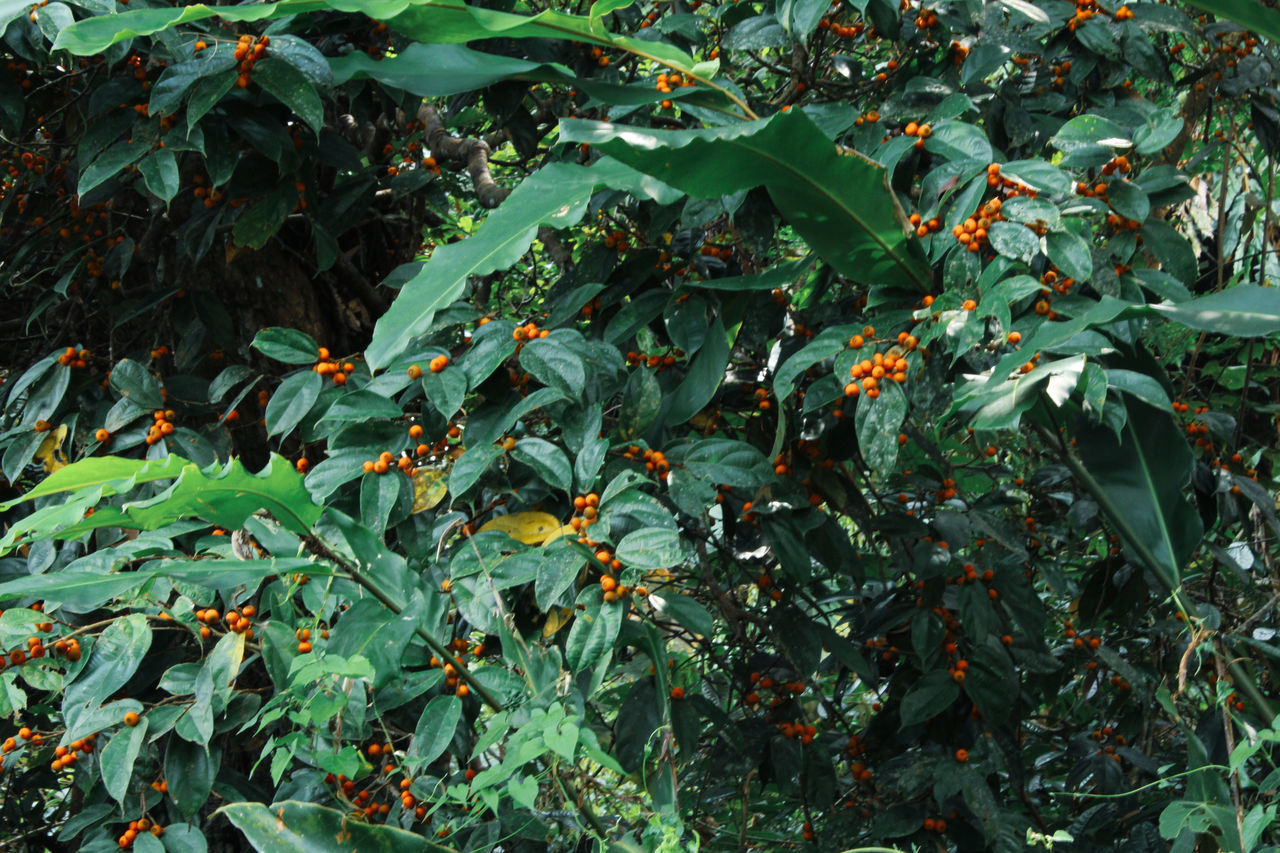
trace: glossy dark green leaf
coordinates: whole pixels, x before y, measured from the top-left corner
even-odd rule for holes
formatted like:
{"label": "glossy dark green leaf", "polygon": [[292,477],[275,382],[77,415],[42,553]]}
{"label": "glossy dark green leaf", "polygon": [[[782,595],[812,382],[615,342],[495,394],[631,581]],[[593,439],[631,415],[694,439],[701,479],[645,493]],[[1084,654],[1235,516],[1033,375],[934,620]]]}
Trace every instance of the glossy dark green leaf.
{"label": "glossy dark green leaf", "polygon": [[449,477],[449,491],[456,498],[462,495],[475,484],[493,462],[504,454],[501,448],[491,445],[482,445],[468,449],[459,457],[451,469]]}
{"label": "glossy dark green leaf", "polygon": [[295,183],[291,180],[282,183],[251,204],[236,220],[231,234],[236,245],[254,249],[261,249],[277,232],[287,216],[295,207],[298,201],[298,193]]}
{"label": "glossy dark green leaf", "polygon": [[903,697],[899,711],[901,725],[905,727],[924,722],[946,710],[960,696],[960,687],[946,670],[934,669],[917,678]]}
{"label": "glossy dark green leaf", "polygon": [[278,327],[272,327],[261,330],[257,333],[251,345],[260,352],[268,357],[287,364],[310,364],[318,361],[318,344],[306,333],[293,329]]}
{"label": "glossy dark green leaf", "polygon": [[801,110],[791,110],[766,120],[706,130],[662,131],[577,120],[562,121],[561,137],[568,141],[585,142],[693,196],[716,197],[763,185],[794,229],[837,270],[858,280],[921,289],[931,286],[932,275],[915,234],[907,231],[905,216],[886,184],[884,168],[855,154],[841,152]]}
{"label": "glossy dark green leaf", "polygon": [[169,795],[181,813],[189,817],[194,816],[208,799],[217,773],[219,761],[204,747],[170,735],[164,758],[164,773]]}
{"label": "glossy dark green leaf", "polygon": [[634,369],[625,386],[617,422],[618,434],[625,440],[632,440],[642,435],[658,418],[662,403],[662,392],[654,371],[642,366]]}
{"label": "glossy dark green leaf", "polygon": [[99,758],[99,764],[105,789],[112,798],[123,805],[126,798],[136,759],[147,735],[147,721],[144,716],[139,723],[132,727],[124,727],[116,732],[103,748]]}
{"label": "glossy dark green leaf", "polygon": [[258,853],[455,853],[454,849],[428,841],[420,835],[391,826],[352,820],[344,812],[307,802],[285,801],[269,806],[255,802],[233,803],[222,807],[216,814],[224,815],[240,830]]}
{"label": "glossy dark green leaf", "polygon": [[441,755],[452,741],[456,729],[461,716],[462,702],[454,695],[439,695],[430,700],[424,708],[418,720],[408,753],[408,758],[418,766],[422,766],[433,761]]}
{"label": "glossy dark green leaf", "polygon": [[712,322],[703,346],[694,357],[685,378],[672,396],[665,422],[670,425],[680,424],[690,419],[711,401],[724,379],[737,329],[726,330],[721,317],[717,316]]}
{"label": "glossy dark green leaf", "polygon": [[1059,231],[1046,234],[1047,257],[1064,275],[1082,281],[1089,279],[1093,271],[1092,256],[1088,243],[1080,237],[1070,231]]}
{"label": "glossy dark green leaf", "polygon": [[626,605],[622,603],[609,604],[603,602],[601,588],[597,585],[590,585],[580,593],[577,603],[586,607],[576,612],[565,646],[565,658],[573,672],[580,672],[594,665],[610,653],[623,621]]}
{"label": "glossy dark green leaf", "polygon": [[285,378],[270,397],[264,416],[268,436],[287,434],[295,428],[312,408],[324,386],[324,379],[313,371],[294,373]]}
{"label": "glossy dark green leaf", "polygon": [[1010,222],[992,222],[988,230],[988,235],[992,248],[1006,257],[1029,264],[1040,251],[1040,239],[1034,232],[1024,225]]}
{"label": "glossy dark green leaf", "polygon": [[522,367],[544,385],[556,388],[571,397],[579,395],[585,384],[587,367],[580,353],[571,347],[570,341],[577,336],[567,331],[557,330],[547,337],[527,343],[520,353],[520,362]]}
{"label": "glossy dark green leaf", "polygon": [[402,489],[413,486],[393,468],[389,473],[382,475],[371,473],[365,475],[362,479],[360,493],[360,514],[363,524],[378,533],[384,532],[387,526],[388,520],[397,503]]}
{"label": "glossy dark green leaf", "polygon": [[540,438],[523,438],[518,441],[511,455],[516,460],[532,467],[543,481],[567,493],[571,491],[573,478],[573,470],[572,465],[563,449],[552,443]]}
{"label": "glossy dark green leaf", "polygon": [[176,157],[170,149],[159,149],[138,162],[137,168],[142,177],[147,190],[165,202],[171,201],[178,191],[180,178]]}
{"label": "glossy dark green leaf", "polygon": [[98,638],[89,652],[89,663],[82,668],[76,678],[68,684],[65,693],[66,706],[89,705],[96,707],[127,682],[139,668],[152,642],[152,632],[145,616],[140,613],[115,618]]}
{"label": "glossy dark green leaf", "polygon": [[881,395],[875,399],[870,399],[864,394],[858,398],[856,405],[855,424],[861,454],[872,471],[879,475],[888,475],[894,468],[898,452],[898,436],[902,422],[907,413],[907,400],[897,383],[886,381],[881,384]]}
{"label": "glossy dark green leaf", "polygon": [[283,60],[273,58],[269,56],[256,63],[252,73],[252,81],[286,105],[319,135],[324,119],[324,108],[314,83],[293,65]]}
{"label": "glossy dark green leaf", "polygon": [[1108,184],[1107,200],[1116,213],[1128,219],[1144,223],[1150,211],[1150,202],[1145,192],[1133,182],[1121,179],[1113,181]]}
{"label": "glossy dark green leaf", "polygon": [[159,409],[165,406],[160,384],[145,366],[130,359],[121,359],[111,370],[111,386],[119,393],[139,406],[148,409]]}
{"label": "glossy dark green leaf", "polygon": [[625,565],[646,570],[669,569],[681,564],[687,557],[685,547],[678,531],[668,528],[651,527],[630,532],[619,541],[616,551],[617,558]]}

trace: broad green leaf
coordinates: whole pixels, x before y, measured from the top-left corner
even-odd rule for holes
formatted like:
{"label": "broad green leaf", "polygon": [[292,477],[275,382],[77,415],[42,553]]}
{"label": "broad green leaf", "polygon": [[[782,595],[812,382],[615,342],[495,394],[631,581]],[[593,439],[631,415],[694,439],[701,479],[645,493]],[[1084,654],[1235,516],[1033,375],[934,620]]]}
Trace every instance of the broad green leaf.
{"label": "broad green leaf", "polygon": [[731,330],[726,330],[722,317],[717,315],[712,322],[703,346],[694,357],[686,376],[671,398],[670,406],[666,414],[665,422],[673,426],[686,422],[705,407],[713,398],[723,381],[734,341],[740,327],[736,325]]}
{"label": "broad green leaf", "polygon": [[885,476],[891,473],[897,460],[899,431],[907,410],[907,400],[897,383],[886,381],[881,384],[881,395],[874,400],[862,395],[856,402],[855,425],[859,447],[864,460],[874,473]]}
{"label": "broad green leaf", "polygon": [[66,688],[65,706],[90,705],[95,707],[126,683],[137,670],[151,645],[152,632],[145,616],[140,613],[116,618],[101,634],[89,653],[89,662]]}
{"label": "broad green leaf", "polygon": [[626,608],[624,603],[607,604],[603,602],[601,588],[597,585],[590,585],[580,593],[577,603],[586,607],[577,612],[565,644],[565,658],[572,671],[576,673],[594,665],[608,655],[619,632]]}
{"label": "broad green leaf", "polygon": [[147,720],[144,716],[137,725],[120,729],[103,748],[99,760],[104,787],[110,796],[123,805],[126,797],[135,762],[147,733]]}
{"label": "broad green leaf", "polygon": [[626,566],[647,570],[670,569],[682,563],[687,557],[685,547],[678,531],[668,528],[650,527],[628,533],[618,544],[616,551],[617,558]]}
{"label": "broad green leaf", "polygon": [[306,333],[293,329],[278,327],[270,327],[257,332],[251,346],[268,357],[287,364],[310,364],[318,361],[318,344]]}
{"label": "broad green leaf", "polygon": [[254,802],[233,803],[222,807],[214,814],[223,815],[244,834],[254,849],[260,853],[455,853],[454,849],[428,841],[421,835],[390,826],[352,820],[344,812],[307,802],[285,801],[269,806]]}
{"label": "broad green leaf", "polygon": [[523,438],[518,441],[511,455],[516,460],[533,468],[545,483],[566,492],[571,492],[573,471],[569,458],[561,448],[543,439],[537,438]]}
{"label": "broad green leaf", "polygon": [[141,364],[130,359],[122,359],[111,369],[110,385],[124,397],[141,407],[148,409],[159,409],[165,406],[160,384],[150,372]]}
{"label": "broad green leaf", "polygon": [[665,131],[572,119],[561,122],[561,139],[586,143],[695,197],[717,197],[763,185],[792,227],[836,270],[859,281],[928,290],[933,276],[919,243],[893,193],[888,188],[884,168],[852,152],[844,153],[800,110],[791,110],[768,119],[703,130]]}
{"label": "broad green leaf", "polygon": [[293,430],[310,410],[317,400],[324,385],[323,377],[313,371],[295,373],[285,378],[270,397],[264,416],[268,436],[286,434]]}
{"label": "broad green leaf", "polygon": [[1280,332],[1280,288],[1242,285],[1180,303],[1166,303],[1147,306],[1149,310],[1188,328],[1239,337],[1264,337]]}
{"label": "broad green leaf", "polygon": [[194,816],[204,804],[210,794],[220,762],[202,745],[195,744],[178,737],[170,736],[164,758],[164,775],[170,797],[184,815]]}
{"label": "broad green leaf", "polygon": [[459,497],[475,484],[493,462],[503,455],[502,449],[493,445],[483,445],[469,449],[458,458],[450,471],[448,483],[448,490],[455,498]]}
{"label": "broad green leaf", "polygon": [[429,764],[441,755],[451,742],[461,716],[462,702],[454,695],[441,695],[433,698],[424,708],[418,720],[413,738],[408,751],[409,760],[419,766]]}
{"label": "broad green leaf", "polygon": [[1199,515],[1185,499],[1183,491],[1190,480],[1194,459],[1186,442],[1168,410],[1158,410],[1133,400],[1127,402],[1128,418],[1118,437],[1106,426],[1086,426],[1075,436],[1081,460],[1137,535],[1152,551],[1159,564],[1148,566],[1170,590],[1179,588],[1182,567],[1199,544],[1203,527]]}
{"label": "broad green leaf", "polygon": [[[403,651],[414,631],[415,625],[413,619],[393,612],[372,598],[362,598],[343,614],[343,629],[330,639],[329,648],[332,653],[349,659],[359,655],[368,660],[374,667],[375,675],[373,687],[380,687],[400,677]],[[376,575],[376,569],[365,569]]]}
{"label": "broad green leaf", "polygon": [[484,275],[511,266],[523,256],[542,225],[568,226],[580,220],[596,184],[609,181],[610,171],[597,165],[590,168],[561,163],[542,168],[520,184],[487,219],[475,234],[463,240],[436,248],[427,263],[402,287],[396,301],[378,321],[365,356],[371,368],[380,370],[405,351],[415,337],[427,331],[437,311],[457,299],[470,276]]}
{"label": "broad green leaf", "polygon": [[934,669],[915,679],[913,684],[903,697],[899,711],[901,726],[905,727],[924,722],[946,710],[960,695],[960,687],[946,670]]}
{"label": "broad green leaf", "polygon": [[291,64],[281,59],[272,59],[269,53],[267,57],[254,65],[252,81],[286,105],[319,135],[324,121],[324,106],[313,82]]}
{"label": "broad green leaf", "polygon": [[1273,41],[1280,41],[1280,15],[1275,10],[1253,0],[1191,0],[1191,4],[1219,16],[1228,18],[1253,32],[1266,37]]}
{"label": "broad green leaf", "polygon": [[[287,216],[297,206],[298,196],[296,185],[291,176],[288,180],[283,181],[256,201],[236,219],[231,238],[236,245],[253,249],[261,249],[277,232]],[[281,67],[293,68],[281,63]]]}
{"label": "broad green leaf", "polygon": [[170,149],[159,149],[138,162],[138,169],[149,192],[166,202],[171,201],[178,191],[180,177],[176,157]]}

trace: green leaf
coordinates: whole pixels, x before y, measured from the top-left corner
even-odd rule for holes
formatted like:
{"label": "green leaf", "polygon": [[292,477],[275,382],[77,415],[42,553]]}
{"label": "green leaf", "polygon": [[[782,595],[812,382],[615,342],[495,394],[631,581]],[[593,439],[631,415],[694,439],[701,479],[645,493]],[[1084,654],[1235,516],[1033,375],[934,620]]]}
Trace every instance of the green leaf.
{"label": "green leaf", "polygon": [[577,603],[585,606],[585,610],[579,610],[574,619],[565,647],[566,661],[573,672],[578,673],[594,665],[608,655],[621,627],[625,606],[621,604],[607,604],[602,601],[602,589],[597,585],[591,585],[580,593]]}
{"label": "green leaf", "polygon": [[1184,498],[1183,491],[1190,480],[1194,459],[1184,437],[1167,410],[1159,410],[1135,401],[1128,401],[1128,419],[1118,437],[1106,426],[1085,426],[1077,436],[1080,458],[1117,508],[1124,513],[1128,525],[1153,553],[1158,564],[1149,567],[1171,591],[1180,585],[1181,569],[1200,542],[1203,528],[1199,515]]}
{"label": "green leaf", "polygon": [[144,716],[137,725],[119,730],[103,748],[99,758],[99,764],[105,789],[110,796],[123,805],[126,797],[135,762],[146,736],[148,727],[147,720]]}
{"label": "green leaf", "polygon": [[415,624],[412,618],[392,612],[383,605],[370,598],[363,598],[350,607],[343,615],[344,628],[330,639],[329,648],[332,653],[350,659],[360,655],[373,664],[375,675],[372,686],[379,688],[400,677],[404,649],[414,632]]}
{"label": "green leaf", "polygon": [[671,618],[694,634],[704,638],[711,638],[714,632],[714,620],[710,612],[700,603],[688,595],[669,593],[653,593],[648,601],[663,618]]}
{"label": "green leaf", "polygon": [[274,59],[269,56],[255,64],[252,73],[252,80],[291,109],[319,135],[324,121],[324,106],[313,82],[291,64],[281,59]]}
{"label": "green leaf", "polygon": [[688,558],[684,544],[678,531],[666,528],[650,527],[628,533],[618,544],[616,551],[617,559],[627,566],[646,570],[669,569],[678,565]]}
{"label": "green leaf", "polygon": [[1066,275],[1082,282],[1091,278],[1093,268],[1090,248],[1087,242],[1072,232],[1059,231],[1046,234],[1047,254],[1049,261]]}
{"label": "green leaf", "polygon": [[1280,14],[1273,9],[1252,0],[1191,0],[1191,4],[1219,16],[1228,18],[1249,30],[1273,41],[1280,41]]}
{"label": "green leaf", "polygon": [[214,776],[218,775],[218,765],[203,746],[170,735],[169,744],[164,753],[164,777],[169,786],[169,796],[178,807],[178,811],[189,817],[195,816],[205,802],[214,786]]}
{"label": "green leaf", "polygon": [[66,688],[64,702],[66,706],[85,705],[96,706],[125,684],[137,670],[151,645],[152,633],[145,616],[140,613],[115,618],[101,634],[89,653],[89,662]]}
{"label": "green leaf", "polygon": [[1106,383],[1110,387],[1125,392],[1160,410],[1168,409],[1170,405],[1169,396],[1163,385],[1154,377],[1134,371],[1119,369],[1110,369],[1105,372]]}
{"label": "green leaf", "polygon": [[524,438],[518,441],[511,455],[514,459],[533,468],[540,478],[545,482],[568,493],[572,487],[573,468],[569,458],[561,448],[543,439],[537,438]]}
{"label": "green leaf", "polygon": [[730,330],[726,330],[721,316],[716,316],[712,322],[703,346],[694,357],[687,374],[672,396],[665,422],[673,426],[683,423],[693,417],[712,400],[723,381],[732,350],[732,345],[740,327],[736,325]]}
{"label": "green leaf", "polygon": [[165,405],[159,382],[142,364],[127,358],[121,360],[111,369],[110,385],[124,397],[139,406],[148,409],[161,409]]}
{"label": "green leaf", "polygon": [[1150,212],[1150,202],[1145,192],[1135,184],[1130,181],[1121,179],[1113,181],[1107,185],[1107,200],[1111,207],[1120,215],[1128,219],[1144,223]]}
{"label": "green leaf", "polygon": [[881,395],[874,400],[863,395],[858,399],[855,415],[855,426],[861,453],[869,468],[878,475],[888,475],[893,469],[897,459],[899,430],[907,411],[907,400],[897,383],[886,381],[881,384]]}
{"label": "green leaf", "polygon": [[295,373],[285,378],[270,397],[264,416],[268,436],[286,434],[293,430],[312,408],[324,386],[324,379],[313,371]]}
{"label": "green leaf", "polygon": [[1251,285],[1242,285],[1180,303],[1165,303],[1147,306],[1149,310],[1188,328],[1238,337],[1264,337],[1280,332],[1280,288]]}
{"label": "green leaf", "polygon": [[305,333],[294,329],[278,327],[264,328],[256,334],[251,346],[269,358],[288,364],[310,364],[318,361],[318,353],[319,347],[315,340]]}
{"label": "green leaf", "polygon": [[932,272],[895,196],[889,189],[884,168],[852,152],[844,153],[800,110],[789,110],[770,119],[702,130],[665,131],[572,119],[561,121],[562,140],[587,143],[695,197],[714,198],[762,185],[766,187],[779,210],[798,234],[838,271],[861,282],[889,284],[925,291],[932,286]]}
{"label": "green leaf", "polygon": [[624,389],[617,422],[618,435],[625,440],[634,440],[648,430],[658,418],[662,404],[662,390],[653,371],[641,367],[633,370]]}
{"label": "green leaf", "polygon": [[568,547],[559,541],[543,547],[538,566],[538,572],[535,584],[535,597],[541,609],[545,612],[558,601],[563,593],[573,584],[587,560],[579,549]]}
{"label": "green leaf", "polygon": [[392,473],[381,475],[370,472],[362,478],[360,493],[360,515],[363,524],[375,532],[380,534],[385,531],[390,516],[396,505],[401,491],[403,478]]}
{"label": "green leaf", "polygon": [[[261,249],[277,232],[287,216],[297,206],[298,196],[296,185],[291,176],[289,180],[284,181],[257,201],[236,219],[232,232],[232,240],[236,245],[253,249]],[[292,68],[282,63],[282,67]]]}
{"label": "green leaf", "polygon": [[420,767],[430,763],[440,756],[451,743],[461,717],[462,704],[456,695],[441,695],[433,698],[424,708],[418,720],[407,757],[414,766]]}
{"label": "green leaf", "polygon": [[1025,225],[1009,222],[992,222],[988,230],[988,234],[992,247],[1001,255],[1030,264],[1039,252],[1040,246],[1039,237]]}
{"label": "green leaf", "polygon": [[937,669],[926,673],[915,681],[903,697],[899,711],[901,726],[905,727],[924,722],[939,714],[951,705],[960,696],[960,687],[946,670]]}
{"label": "green leaf", "polygon": [[131,140],[114,144],[90,163],[81,174],[77,187],[78,194],[83,195],[119,174],[128,166],[150,152],[150,146],[140,141]]}
{"label": "green leaf", "polygon": [[568,341],[578,337],[567,330],[555,330],[548,337],[528,342],[520,352],[520,365],[540,382],[550,387],[555,387],[571,398],[580,394],[586,383],[586,368],[581,355],[568,345]]}
{"label": "green leaf", "polygon": [[226,816],[245,836],[254,849],[262,853],[455,853],[454,849],[425,840],[421,835],[390,826],[351,820],[346,813],[311,803],[284,800],[270,806],[254,802],[241,802],[223,806],[215,814]]}
{"label": "green leaf", "polygon": [[403,353],[414,339],[428,330],[437,311],[457,299],[469,278],[510,267],[524,255],[542,225],[565,227],[580,221],[596,185],[603,183],[614,187],[636,179],[633,171],[618,163],[602,159],[589,168],[560,162],[543,168],[523,181],[486,220],[477,232],[466,239],[436,248],[427,263],[402,287],[396,300],[378,322],[365,355],[371,369],[382,369]]}
{"label": "green leaf", "polygon": [[492,463],[503,455],[502,449],[493,445],[482,445],[469,449],[459,457],[450,471],[448,487],[455,499],[462,495],[475,484]]}
{"label": "green leaf", "polygon": [[176,157],[170,149],[159,149],[138,162],[138,169],[149,192],[167,203],[178,193],[180,179]]}

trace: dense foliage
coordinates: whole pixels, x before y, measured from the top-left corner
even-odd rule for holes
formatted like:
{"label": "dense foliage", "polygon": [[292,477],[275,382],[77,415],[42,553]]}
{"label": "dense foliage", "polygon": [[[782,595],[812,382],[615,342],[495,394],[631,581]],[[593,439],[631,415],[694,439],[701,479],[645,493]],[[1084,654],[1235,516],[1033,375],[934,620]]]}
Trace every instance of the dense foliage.
{"label": "dense foliage", "polygon": [[536,0],[304,0],[212,6],[148,0],[0,1],[1,379],[0,846],[37,850],[782,850],[1262,850],[1280,846],[1276,470],[1280,401],[1280,206],[1275,197],[1280,13],[1250,0],[1171,2],[912,0],[605,0],[552,10]]}

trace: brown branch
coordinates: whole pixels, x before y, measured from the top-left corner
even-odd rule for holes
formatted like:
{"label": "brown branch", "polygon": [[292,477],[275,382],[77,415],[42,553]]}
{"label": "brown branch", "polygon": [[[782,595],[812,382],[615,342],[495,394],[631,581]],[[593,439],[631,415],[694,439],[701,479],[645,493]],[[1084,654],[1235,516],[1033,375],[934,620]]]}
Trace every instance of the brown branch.
{"label": "brown branch", "polygon": [[434,106],[424,103],[417,113],[417,118],[425,126],[427,143],[433,155],[465,166],[474,186],[479,203],[488,210],[498,206],[509,195],[509,190],[499,186],[493,179],[489,167],[490,144],[483,139],[468,137],[454,137],[448,131]]}

